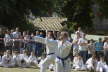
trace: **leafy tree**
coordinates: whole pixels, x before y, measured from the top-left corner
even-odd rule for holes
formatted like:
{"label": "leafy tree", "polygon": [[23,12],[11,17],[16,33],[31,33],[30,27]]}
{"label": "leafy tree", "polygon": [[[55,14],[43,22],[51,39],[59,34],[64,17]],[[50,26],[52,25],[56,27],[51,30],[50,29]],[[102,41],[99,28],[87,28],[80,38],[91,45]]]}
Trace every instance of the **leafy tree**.
{"label": "leafy tree", "polygon": [[[29,17],[28,15],[31,13],[37,17],[40,16],[38,17],[43,16],[51,16],[51,15],[53,11],[54,5],[56,4],[52,3],[55,1],[47,0],[0,0],[0,24],[1,24],[9,28],[20,27],[22,28],[20,29],[29,29],[34,28],[32,24],[31,26],[31,23],[28,22],[27,17]],[[30,26],[32,27],[29,27]]]}
{"label": "leafy tree", "polygon": [[75,29],[77,28],[75,27],[82,26],[80,27],[84,28],[85,32],[88,28],[89,30],[89,31],[93,29],[93,25],[92,21],[93,15],[94,17],[93,13],[91,5],[92,5],[92,1],[90,0],[70,0],[72,1],[68,1],[67,5],[65,5],[62,9],[62,10],[68,19],[67,26],[68,27],[70,32],[71,32]]}

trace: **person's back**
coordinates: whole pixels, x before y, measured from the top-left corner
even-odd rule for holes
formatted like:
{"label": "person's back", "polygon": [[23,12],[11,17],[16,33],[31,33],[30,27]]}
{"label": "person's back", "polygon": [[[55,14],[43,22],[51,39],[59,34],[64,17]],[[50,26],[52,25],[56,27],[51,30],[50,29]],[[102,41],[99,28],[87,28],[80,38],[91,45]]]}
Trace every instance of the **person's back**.
{"label": "person's back", "polygon": [[99,38],[99,41],[95,43],[95,50],[98,51],[102,51],[103,49],[103,43],[101,38]]}

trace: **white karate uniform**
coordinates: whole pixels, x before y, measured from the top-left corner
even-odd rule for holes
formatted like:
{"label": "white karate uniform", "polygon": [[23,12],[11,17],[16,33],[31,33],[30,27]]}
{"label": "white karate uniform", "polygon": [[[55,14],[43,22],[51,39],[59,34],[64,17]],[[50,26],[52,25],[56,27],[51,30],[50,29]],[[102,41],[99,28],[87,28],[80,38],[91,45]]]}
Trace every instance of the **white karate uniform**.
{"label": "white karate uniform", "polygon": [[[29,67],[28,60],[28,56],[24,54],[19,54],[18,59],[19,57],[18,62],[18,66],[23,67]],[[23,60],[23,64],[22,62]]]}
{"label": "white karate uniform", "polygon": [[13,55],[13,59],[15,63],[15,66],[19,66],[20,58],[20,56],[18,55]]}
{"label": "white karate uniform", "polygon": [[73,64],[73,68],[76,70],[86,70],[86,66],[84,64],[83,59],[80,59],[80,60],[76,57],[74,57]]}
{"label": "white karate uniform", "polygon": [[38,67],[41,67],[42,63],[43,63],[44,59],[39,59],[40,61]]}
{"label": "white karate uniform", "polygon": [[[71,68],[71,67],[70,63],[71,65],[70,61],[71,62],[69,57],[68,57],[70,53],[71,49],[71,45],[72,45],[69,41],[65,41],[62,45],[62,41],[58,41],[58,48],[56,50],[56,56],[57,54],[56,61],[56,68],[55,66],[56,71],[54,72],[70,72]],[[61,58],[65,60],[63,62],[61,59]],[[64,59],[65,58],[67,59]]]}
{"label": "white karate uniform", "polygon": [[55,69],[55,65],[54,64],[50,64],[49,67],[50,70],[54,70]]}
{"label": "white karate uniform", "polygon": [[14,65],[14,61],[12,57],[12,56],[7,57],[7,55],[4,55],[2,58],[2,60],[0,64],[0,66],[5,67],[14,67],[15,63]]}
{"label": "white karate uniform", "polygon": [[90,70],[95,69],[94,64],[93,66],[93,61],[96,67],[97,64],[97,60],[93,60],[92,58],[89,58],[86,63],[87,69]]}
{"label": "white karate uniform", "polygon": [[41,64],[40,62],[40,72],[46,72],[47,67],[48,69],[49,64],[55,63],[55,56],[56,58],[55,53],[58,46],[57,40],[50,39],[46,38],[36,37],[35,38],[34,40],[38,42],[46,44],[46,50],[47,56],[46,57],[42,62]]}
{"label": "white karate uniform", "polygon": [[38,62],[36,56],[31,56],[33,55],[29,56],[28,61],[27,61],[30,66],[31,66],[31,63],[36,64],[34,65],[38,66]]}
{"label": "white karate uniform", "polygon": [[101,72],[108,72],[108,64],[107,66],[106,62],[99,61],[97,65],[96,71]]}

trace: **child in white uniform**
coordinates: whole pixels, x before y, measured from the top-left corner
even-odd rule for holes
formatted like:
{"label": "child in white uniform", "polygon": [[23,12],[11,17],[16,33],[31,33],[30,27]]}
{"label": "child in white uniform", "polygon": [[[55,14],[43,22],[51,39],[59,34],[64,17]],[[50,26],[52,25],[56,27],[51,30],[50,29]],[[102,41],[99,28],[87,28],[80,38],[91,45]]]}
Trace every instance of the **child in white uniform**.
{"label": "child in white uniform", "polygon": [[100,60],[97,65],[96,71],[99,72],[108,72],[108,66],[105,61],[105,58],[104,57],[100,57]]}
{"label": "child in white uniform", "polygon": [[73,62],[73,68],[76,70],[86,70],[86,66],[85,66],[82,58],[79,54],[75,56]]}
{"label": "child in white uniform", "polygon": [[92,57],[87,60],[86,65],[88,70],[90,71],[94,70],[92,71],[96,71],[97,63],[97,59],[95,54],[93,54]]}
{"label": "child in white uniform", "polygon": [[26,51],[24,50],[23,49],[23,54],[19,54],[18,58],[19,56],[18,66],[23,67],[29,67],[28,60],[28,56]]}
{"label": "child in white uniform", "polygon": [[31,67],[31,65],[35,65],[37,67],[38,66],[38,62],[36,57],[34,53],[35,52],[31,52],[31,54],[28,59],[28,63]]}
{"label": "child in white uniform", "polygon": [[13,54],[13,58],[15,65],[15,66],[19,66],[20,56],[19,58],[19,53],[16,51],[14,51]]}
{"label": "child in white uniform", "polygon": [[10,51],[8,49],[6,52],[6,55],[3,56],[2,59],[0,66],[5,67],[14,67],[15,63],[14,65],[14,61],[11,55],[10,56]]}

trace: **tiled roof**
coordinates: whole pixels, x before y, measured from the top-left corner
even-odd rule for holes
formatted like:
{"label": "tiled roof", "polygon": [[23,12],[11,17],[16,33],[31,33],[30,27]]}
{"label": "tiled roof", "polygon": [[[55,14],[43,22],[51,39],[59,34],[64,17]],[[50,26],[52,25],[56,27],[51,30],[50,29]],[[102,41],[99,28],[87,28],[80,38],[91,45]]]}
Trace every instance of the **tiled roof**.
{"label": "tiled roof", "polygon": [[39,18],[36,18],[33,23],[35,23],[33,24],[41,30],[47,30],[60,31],[63,27],[61,24],[62,22],[67,20],[67,18],[53,17],[43,17]]}

